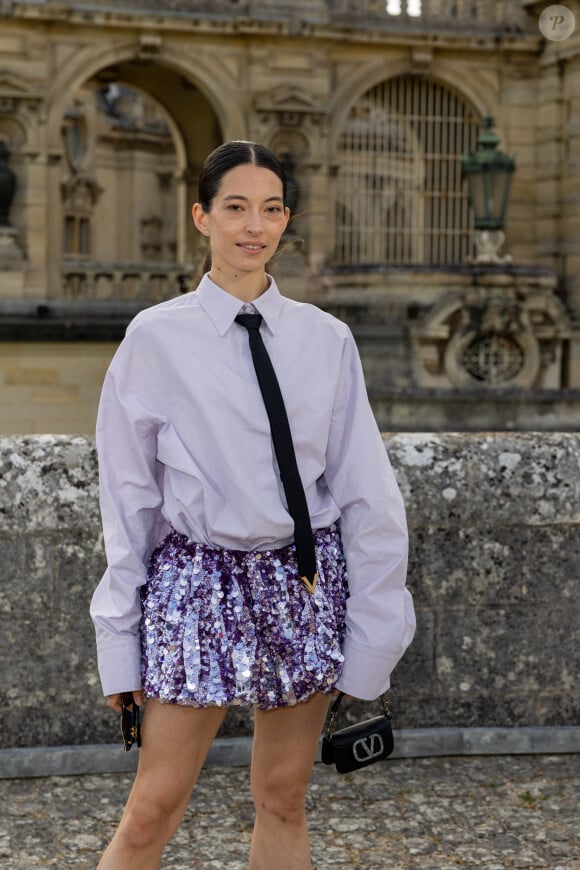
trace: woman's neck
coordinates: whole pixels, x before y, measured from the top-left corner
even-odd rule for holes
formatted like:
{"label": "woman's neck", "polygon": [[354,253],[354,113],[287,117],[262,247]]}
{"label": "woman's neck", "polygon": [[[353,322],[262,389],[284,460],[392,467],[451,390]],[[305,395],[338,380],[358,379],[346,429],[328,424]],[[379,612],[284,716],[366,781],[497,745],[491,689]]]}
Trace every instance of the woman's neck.
{"label": "woman's neck", "polygon": [[214,283],[222,289],[239,299],[245,303],[249,303],[253,301],[263,294],[268,288],[270,283],[266,272],[253,272],[249,273],[229,271],[227,272],[219,266],[212,266],[208,275]]}

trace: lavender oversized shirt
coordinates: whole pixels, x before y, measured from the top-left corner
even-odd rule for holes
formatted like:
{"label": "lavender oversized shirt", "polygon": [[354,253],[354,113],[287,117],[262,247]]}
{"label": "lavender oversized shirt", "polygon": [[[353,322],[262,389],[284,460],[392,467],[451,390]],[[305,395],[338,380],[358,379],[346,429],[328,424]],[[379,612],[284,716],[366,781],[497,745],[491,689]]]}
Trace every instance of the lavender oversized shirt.
{"label": "lavender oversized shirt", "polygon": [[[269,425],[250,354],[246,330],[233,321],[243,304],[205,276],[196,291],[142,311],[132,322],[106,374],[97,421],[101,510],[108,567],[92,598],[91,614],[96,630],[101,681],[105,695],[140,688],[140,586],[146,582],[146,562],[153,549],[170,527],[198,542],[218,547],[253,550],[283,547],[293,539],[293,522],[288,512],[273,449]],[[269,289],[253,303],[263,318],[261,332],[276,371],[288,413],[296,455],[314,529],[326,527],[340,518],[349,582],[344,670],[337,687],[358,698],[373,699],[388,687],[390,674],[414,636],[415,619],[411,595],[406,588],[407,538],[404,506],[379,432],[369,405],[359,355],[349,327],[312,305],[284,298],[272,279]]]}

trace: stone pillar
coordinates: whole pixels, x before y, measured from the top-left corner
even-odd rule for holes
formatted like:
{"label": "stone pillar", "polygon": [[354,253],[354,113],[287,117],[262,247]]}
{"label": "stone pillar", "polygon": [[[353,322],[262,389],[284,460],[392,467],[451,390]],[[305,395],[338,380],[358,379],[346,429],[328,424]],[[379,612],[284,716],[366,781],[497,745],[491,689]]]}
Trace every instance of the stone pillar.
{"label": "stone pillar", "polygon": [[[564,138],[564,150],[562,196],[562,221],[561,232],[565,274],[566,300],[575,322],[580,322],[580,46],[577,56],[570,59],[565,68],[564,89],[567,111],[563,124]],[[579,371],[576,379],[580,379]]]}
{"label": "stone pillar", "polygon": [[536,136],[537,136],[536,163],[536,188],[537,218],[535,230],[536,252],[542,264],[554,269],[557,274],[561,273],[560,226],[561,192],[563,164],[563,156],[561,136],[562,90],[558,67],[553,58],[544,68],[539,87]]}
{"label": "stone pillar", "polygon": [[320,273],[332,253],[333,244],[334,212],[330,213],[329,208],[333,201],[330,193],[328,167],[327,162],[310,165],[310,215],[309,219],[310,229],[309,266],[311,274],[316,275]]}
{"label": "stone pillar", "polygon": [[63,241],[62,234],[63,215],[61,185],[61,163],[63,155],[55,151],[47,155],[45,170],[46,198],[44,204],[46,219],[49,223],[43,230],[35,225],[34,230],[36,236],[38,252],[44,255],[46,266],[46,297],[51,298],[58,298],[62,295],[61,282]]}
{"label": "stone pillar", "polygon": [[507,153],[516,157],[516,169],[512,181],[506,224],[507,250],[517,262],[531,262],[535,259],[533,235],[530,231],[530,217],[536,209],[535,174],[535,123],[537,96],[537,65],[523,66],[505,73],[506,79],[502,86],[504,105],[498,112],[498,129],[504,132],[500,147]]}

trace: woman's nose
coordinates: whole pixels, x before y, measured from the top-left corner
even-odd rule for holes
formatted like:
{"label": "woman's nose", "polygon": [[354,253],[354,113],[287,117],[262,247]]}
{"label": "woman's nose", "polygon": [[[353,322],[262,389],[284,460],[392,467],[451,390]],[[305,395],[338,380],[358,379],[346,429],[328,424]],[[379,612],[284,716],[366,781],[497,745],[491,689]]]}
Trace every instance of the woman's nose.
{"label": "woman's nose", "polygon": [[263,223],[261,214],[258,212],[254,213],[250,212],[247,217],[247,227],[248,231],[255,233],[263,231]]}

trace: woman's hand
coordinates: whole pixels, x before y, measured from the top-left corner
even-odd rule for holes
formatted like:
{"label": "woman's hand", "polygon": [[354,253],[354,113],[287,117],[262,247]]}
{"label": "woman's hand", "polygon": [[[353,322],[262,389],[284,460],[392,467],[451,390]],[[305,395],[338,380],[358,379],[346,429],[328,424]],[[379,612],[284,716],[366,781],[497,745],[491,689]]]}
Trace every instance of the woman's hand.
{"label": "woman's hand", "polygon": [[[107,698],[106,704],[116,713],[120,714],[122,710],[121,699],[121,693],[117,693],[109,696]],[[144,693],[142,689],[134,690],[132,692],[135,703],[139,706],[142,706],[144,702]]]}

